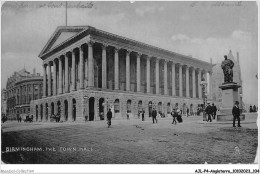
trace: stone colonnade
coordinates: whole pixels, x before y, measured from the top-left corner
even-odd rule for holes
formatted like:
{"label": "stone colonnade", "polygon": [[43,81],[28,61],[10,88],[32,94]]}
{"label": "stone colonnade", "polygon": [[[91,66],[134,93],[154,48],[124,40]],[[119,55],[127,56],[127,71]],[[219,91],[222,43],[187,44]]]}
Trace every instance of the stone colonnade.
{"label": "stone colonnade", "polygon": [[[94,56],[93,41],[88,41],[65,52],[44,62],[43,67],[43,98],[68,93],[82,89],[99,88],[106,90],[108,89],[113,90],[133,91],[138,93],[142,93],[171,96],[176,96],[190,98],[202,98],[201,86],[200,85],[201,79],[204,75],[205,80],[212,80],[211,79],[212,73],[201,68],[175,61],[174,59],[169,61],[169,60],[150,55],[146,55],[133,50],[129,50],[108,45],[101,43],[94,43],[100,45],[101,55],[101,66],[97,67],[97,62]],[[107,63],[107,49],[108,47],[113,49],[113,76],[112,85],[109,85],[108,80],[108,68],[110,68]],[[125,54],[125,72],[121,74],[120,67],[119,51],[124,50]],[[132,78],[131,69],[134,63],[130,63],[133,57],[137,60],[134,65],[135,84],[134,82],[135,87],[132,87],[131,76]],[[125,87],[120,87],[120,76],[124,75],[125,83]],[[102,85],[95,84],[95,79],[100,76],[102,80]],[[140,78],[144,75],[141,72],[146,74],[144,90],[142,90],[143,79]],[[102,72],[97,75],[98,71],[95,71],[95,68],[101,68]],[[208,90],[209,98],[211,98],[211,91]],[[141,67],[145,67],[145,70],[141,70]],[[155,85],[150,83],[155,81]],[[207,83],[211,85],[210,81]]]}

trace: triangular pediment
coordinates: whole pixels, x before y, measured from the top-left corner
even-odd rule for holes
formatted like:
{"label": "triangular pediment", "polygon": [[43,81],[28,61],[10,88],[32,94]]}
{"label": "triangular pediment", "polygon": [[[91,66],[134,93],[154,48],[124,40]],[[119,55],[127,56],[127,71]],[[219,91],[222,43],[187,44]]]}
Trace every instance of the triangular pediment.
{"label": "triangular pediment", "polygon": [[80,32],[65,31],[62,31],[57,39],[53,44],[50,49],[51,49],[57,46],[63,42],[67,40],[78,33]]}
{"label": "triangular pediment", "polygon": [[48,41],[39,55],[39,57],[40,57],[46,53],[52,50],[60,45],[65,42],[74,37],[88,28],[88,26],[76,26],[78,27],[72,26],[60,26],[59,28],[58,26],[56,30]]}

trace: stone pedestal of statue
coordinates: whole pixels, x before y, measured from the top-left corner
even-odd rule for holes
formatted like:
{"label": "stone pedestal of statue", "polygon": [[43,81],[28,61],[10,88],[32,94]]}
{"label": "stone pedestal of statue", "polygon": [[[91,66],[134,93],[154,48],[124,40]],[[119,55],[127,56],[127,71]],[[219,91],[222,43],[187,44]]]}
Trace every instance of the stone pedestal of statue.
{"label": "stone pedestal of statue", "polygon": [[[232,82],[228,82],[230,83],[224,83],[218,87],[222,89],[222,101],[220,109],[220,113],[217,116],[217,121],[233,121],[232,109],[234,105],[235,101],[239,101],[239,99],[238,88],[242,87],[236,83]],[[241,113],[240,115],[240,119],[241,121],[245,120],[245,115]]]}

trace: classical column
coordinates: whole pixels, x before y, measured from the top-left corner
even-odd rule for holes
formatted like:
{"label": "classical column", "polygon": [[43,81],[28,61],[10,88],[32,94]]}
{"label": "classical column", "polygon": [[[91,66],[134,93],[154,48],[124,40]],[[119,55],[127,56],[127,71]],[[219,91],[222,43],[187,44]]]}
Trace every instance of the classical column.
{"label": "classical column", "polygon": [[57,95],[56,81],[57,80],[56,67],[56,63],[54,59],[53,61],[53,95]]}
{"label": "classical column", "polygon": [[200,86],[201,82],[201,71],[202,70],[198,69],[198,90],[199,98],[202,98],[202,93],[201,84]]}
{"label": "classical column", "polygon": [[191,97],[196,98],[196,91],[195,78],[195,69],[193,66],[192,71],[192,92],[193,96]]}
{"label": "classical column", "polygon": [[59,94],[62,94],[62,62],[61,57],[57,60],[59,60]]}
{"label": "classical column", "polygon": [[68,93],[69,91],[69,83],[68,80],[69,82],[68,76],[69,78],[68,74],[69,70],[68,65],[69,67],[68,58],[68,53],[66,53],[65,56],[65,93]]}
{"label": "classical column", "polygon": [[189,92],[189,66],[186,65],[186,97],[190,97]]}
{"label": "classical column", "polygon": [[84,89],[84,59],[83,52],[84,54],[83,50],[84,51],[82,46],[80,46],[79,48],[80,54],[79,52],[79,57],[80,63],[79,61],[80,66],[79,64],[80,72],[80,89]]}
{"label": "classical column", "polygon": [[85,61],[85,81],[86,79],[85,88],[89,87],[88,86],[88,58],[86,58]]}
{"label": "classical column", "polygon": [[164,95],[168,95],[168,85],[167,72],[167,60],[164,60]]}
{"label": "classical column", "polygon": [[107,64],[106,49],[107,45],[103,44],[102,47],[102,88],[105,89],[107,88]]}
{"label": "classical column", "polygon": [[50,63],[52,62],[49,62],[48,67],[48,96],[51,96],[51,64]]}
{"label": "classical column", "polygon": [[72,89],[70,90],[75,91],[75,68],[76,70],[75,65],[75,54],[74,50],[71,50],[72,56],[72,64],[71,73],[72,85]]}
{"label": "classical column", "polygon": [[[30,103],[29,102],[29,96],[28,95],[29,91],[28,87],[29,85],[27,83],[26,88],[26,104]],[[11,94],[11,96],[12,96],[12,95]]]}
{"label": "classical column", "polygon": [[146,71],[146,80],[147,84],[146,82],[147,86],[147,93],[150,93],[150,58],[151,57],[147,56]]}
{"label": "classical column", "polygon": [[159,60],[157,57],[156,62],[156,94],[159,94],[160,93],[159,86]]}
{"label": "classical column", "polygon": [[209,72],[209,85],[208,83],[209,87],[209,98],[212,99],[213,99],[212,92],[212,72]]}
{"label": "classical column", "polygon": [[119,71],[119,62],[118,53],[119,49],[117,48],[115,48],[115,56],[114,65],[115,63],[114,70],[114,75],[115,75],[114,79],[115,83],[114,81],[115,85],[114,83],[114,89],[117,90],[119,89],[119,73],[118,75]]}
{"label": "classical column", "polygon": [[[36,96],[37,94],[37,100],[41,98],[41,84],[38,84],[38,88],[37,92]],[[36,97],[35,98],[36,100]]]}
{"label": "classical column", "polygon": [[126,50],[126,91],[130,91],[130,51],[128,50]]}
{"label": "classical column", "polygon": [[172,66],[172,96],[175,96],[176,95],[175,82],[175,64],[173,61]]}
{"label": "classical column", "polygon": [[88,69],[89,71],[88,76],[89,74],[88,81],[88,86],[90,87],[94,87],[94,67],[93,52],[93,46],[94,42],[92,41],[88,41],[88,67],[89,65]]}
{"label": "classical column", "polygon": [[34,90],[34,84],[32,84],[32,99],[33,101],[35,97],[34,96],[34,92],[35,88]]}
{"label": "classical column", "polygon": [[138,53],[137,56],[137,74],[136,72],[137,78],[136,76],[137,82],[137,92],[138,92],[142,91],[140,89],[140,60],[141,54]]}
{"label": "classical column", "polygon": [[46,67],[44,63],[43,66],[43,97],[42,95],[43,98],[46,97]]}
{"label": "classical column", "polygon": [[183,65],[179,64],[179,96],[182,97],[183,96],[182,85],[182,66]]}
{"label": "classical column", "polygon": [[22,91],[23,89],[21,85],[20,88],[20,103],[19,104],[21,105],[23,101],[21,100],[23,99],[22,95]]}

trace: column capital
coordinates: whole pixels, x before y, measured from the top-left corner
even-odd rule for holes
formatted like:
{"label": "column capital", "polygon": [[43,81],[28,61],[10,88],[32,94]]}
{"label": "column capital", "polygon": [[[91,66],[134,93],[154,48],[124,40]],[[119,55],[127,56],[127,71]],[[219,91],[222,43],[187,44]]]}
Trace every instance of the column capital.
{"label": "column capital", "polygon": [[106,43],[101,43],[102,50],[105,50],[108,46],[108,44]]}
{"label": "column capital", "polygon": [[67,53],[66,51],[64,55],[66,56],[64,57],[67,57],[69,56],[69,52],[71,51],[67,51]]}
{"label": "column capital", "polygon": [[115,52],[118,53],[121,48],[117,47],[114,47]]}
{"label": "column capital", "polygon": [[144,54],[137,52],[136,56],[137,54],[137,57],[140,57]]}
{"label": "column capital", "polygon": [[184,66],[184,64],[180,63],[176,63],[176,65],[180,67]]}
{"label": "column capital", "polygon": [[72,55],[73,54],[75,49],[76,48],[71,48],[68,52],[69,53],[70,51]]}
{"label": "column capital", "polygon": [[198,69],[194,66],[190,66],[190,68],[193,70],[195,70]]}
{"label": "column capital", "polygon": [[95,42],[94,40],[88,40],[87,42],[88,46],[92,47]]}
{"label": "column capital", "polygon": [[147,55],[145,57],[149,60],[154,56],[149,55],[145,54]]}
{"label": "column capital", "polygon": [[174,61],[168,61],[172,63],[172,65],[176,65],[178,63]]}
{"label": "column capital", "polygon": [[191,66],[187,64],[182,65],[187,69],[189,69]]}
{"label": "column capital", "polygon": [[208,71],[209,75],[212,75],[213,73],[213,71]]}
{"label": "column capital", "polygon": [[171,62],[169,60],[165,59],[163,59],[165,63]]}
{"label": "column capital", "polygon": [[133,50],[126,49],[126,54],[130,54],[132,51]]}
{"label": "column capital", "polygon": [[156,63],[160,63],[159,62],[161,59],[156,57]]}
{"label": "column capital", "polygon": [[78,46],[78,47],[80,51],[84,51],[83,45],[84,44]]}
{"label": "column capital", "polygon": [[65,56],[65,54],[62,54],[56,59],[61,60],[63,56],[64,58]]}

